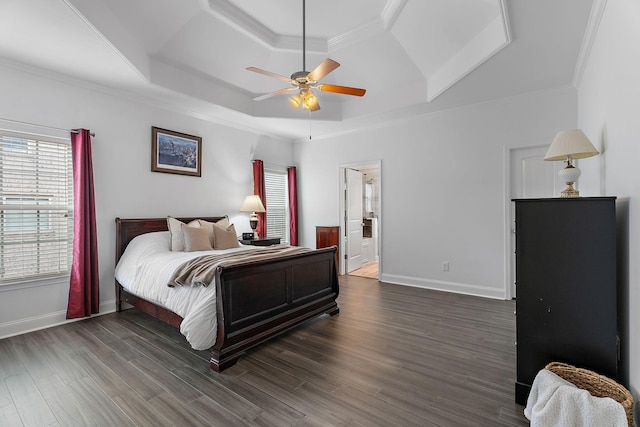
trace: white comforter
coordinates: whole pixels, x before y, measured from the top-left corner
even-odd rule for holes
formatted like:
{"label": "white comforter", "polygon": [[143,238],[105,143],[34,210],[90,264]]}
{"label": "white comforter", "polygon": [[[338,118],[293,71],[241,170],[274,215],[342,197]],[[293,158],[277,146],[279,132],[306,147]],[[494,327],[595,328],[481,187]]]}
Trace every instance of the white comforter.
{"label": "white comforter", "polygon": [[171,287],[167,286],[173,271],[183,263],[199,256],[210,254],[235,252],[235,251],[260,248],[253,246],[243,246],[234,249],[190,252],[170,252],[170,235],[168,231],[149,233],[138,236],[130,242],[115,269],[115,278],[129,292],[170,310],[184,318],[180,330],[192,347],[197,350],[208,349],[215,344],[217,328],[216,307],[216,286],[183,286]]}

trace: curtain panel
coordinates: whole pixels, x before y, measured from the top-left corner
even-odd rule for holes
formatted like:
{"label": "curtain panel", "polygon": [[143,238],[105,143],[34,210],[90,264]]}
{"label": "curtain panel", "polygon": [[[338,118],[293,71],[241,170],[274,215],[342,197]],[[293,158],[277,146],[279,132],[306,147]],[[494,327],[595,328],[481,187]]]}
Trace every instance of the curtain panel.
{"label": "curtain panel", "polygon": [[289,223],[290,231],[290,244],[293,246],[298,246],[298,212],[297,189],[297,185],[296,166],[291,166],[287,168],[288,181],[289,215],[290,225]]}
{"label": "curtain panel", "polygon": [[99,285],[97,239],[94,186],[92,167],[91,140],[90,130],[79,129],[71,132],[71,140],[73,171],[74,213],[73,257],[70,278],[70,283],[67,313],[67,319],[86,317],[99,312]]}
{"label": "curtain panel", "polygon": [[[258,195],[260,198],[266,210],[267,206],[265,181],[264,178],[264,165],[262,160],[253,160],[254,195]],[[267,234],[266,211],[261,213],[257,213],[258,219],[258,225],[256,231],[259,238],[265,238]]]}

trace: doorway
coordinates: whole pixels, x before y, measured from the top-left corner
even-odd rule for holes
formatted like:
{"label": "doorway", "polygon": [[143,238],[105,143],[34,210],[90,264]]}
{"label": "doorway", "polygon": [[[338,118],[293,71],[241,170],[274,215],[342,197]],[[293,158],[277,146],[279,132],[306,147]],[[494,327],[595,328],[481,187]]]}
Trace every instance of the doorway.
{"label": "doorway", "polygon": [[381,161],[377,161],[340,165],[340,227],[341,231],[340,250],[342,257],[340,265],[340,274],[348,274],[377,279],[379,278],[382,262],[381,237]]}

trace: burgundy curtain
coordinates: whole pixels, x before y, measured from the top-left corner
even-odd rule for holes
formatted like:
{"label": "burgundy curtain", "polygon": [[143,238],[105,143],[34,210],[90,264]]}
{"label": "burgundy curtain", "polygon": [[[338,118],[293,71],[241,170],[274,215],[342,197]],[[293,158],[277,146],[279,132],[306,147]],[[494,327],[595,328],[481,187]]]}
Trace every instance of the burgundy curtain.
{"label": "burgundy curtain", "polygon": [[298,245],[298,220],[297,197],[297,189],[296,166],[291,166],[287,168],[288,178],[288,188],[290,223],[290,243],[293,247]]}
{"label": "burgundy curtain", "polygon": [[66,319],[86,317],[99,312],[99,286],[97,241],[94,188],[93,181],[90,131],[85,129],[79,129],[71,132],[71,141],[73,168],[74,207],[73,218],[74,223],[73,240],[73,257],[71,270],[69,296]]}
{"label": "burgundy curtain", "polygon": [[[264,166],[262,160],[253,160],[253,167],[254,189],[254,194],[259,196],[265,208],[267,208],[266,192],[264,176]],[[258,225],[256,231],[259,238],[266,238],[267,232],[266,213],[257,213],[258,219]]]}

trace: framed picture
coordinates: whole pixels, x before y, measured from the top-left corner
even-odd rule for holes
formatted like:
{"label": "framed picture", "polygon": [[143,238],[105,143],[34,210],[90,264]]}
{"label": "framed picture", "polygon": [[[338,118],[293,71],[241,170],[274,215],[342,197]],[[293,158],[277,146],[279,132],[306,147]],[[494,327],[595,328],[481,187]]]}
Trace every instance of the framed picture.
{"label": "framed picture", "polygon": [[202,143],[202,138],[156,127],[152,127],[152,162],[151,171],[158,172],[186,175],[201,177]]}

